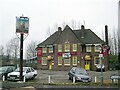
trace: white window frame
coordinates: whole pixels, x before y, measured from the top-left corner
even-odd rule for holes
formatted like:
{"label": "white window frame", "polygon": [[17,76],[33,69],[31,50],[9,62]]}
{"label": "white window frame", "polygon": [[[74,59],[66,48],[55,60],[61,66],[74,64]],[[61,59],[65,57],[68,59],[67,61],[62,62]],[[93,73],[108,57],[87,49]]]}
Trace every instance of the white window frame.
{"label": "white window frame", "polygon": [[[91,52],[92,50],[92,46],[90,45],[86,45],[86,52]],[[90,48],[90,49],[89,50],[89,48]]]}
{"label": "white window frame", "polygon": [[95,46],[95,52],[100,52],[100,46],[96,45],[98,46]]}
{"label": "white window frame", "polygon": [[70,44],[65,44],[64,47],[64,51],[66,52],[70,52]]}
{"label": "white window frame", "polygon": [[49,53],[53,53],[53,47],[49,47]]}
{"label": "white window frame", "polygon": [[[58,59],[58,65],[62,65],[62,56],[59,56]],[[61,62],[61,63],[60,64],[60,62]]]}
{"label": "white window frame", "polygon": [[[64,58],[64,65],[66,66],[70,66],[70,58]],[[68,63],[66,63],[66,60],[68,60]]]}
{"label": "white window frame", "polygon": [[42,53],[47,53],[47,48],[45,47],[42,48]]}
{"label": "white window frame", "polygon": [[62,44],[58,44],[58,52],[62,52]]}
{"label": "white window frame", "polygon": [[[78,62],[77,57],[78,56],[73,56],[72,59],[72,65],[76,65],[75,66],[77,65],[77,60]],[[76,63],[74,63],[74,60],[76,60]]]}
{"label": "white window frame", "polygon": [[[47,65],[47,58],[46,57],[42,57],[42,65]],[[44,60],[45,60],[45,61],[44,62]],[[45,62],[46,62],[46,63],[45,64]]]}
{"label": "white window frame", "polygon": [[77,51],[77,44],[73,44],[73,51]]}
{"label": "white window frame", "polygon": [[[94,59],[94,65],[101,64],[101,62],[99,58],[99,56],[95,56]],[[99,63],[96,63],[96,58],[99,59]]]}

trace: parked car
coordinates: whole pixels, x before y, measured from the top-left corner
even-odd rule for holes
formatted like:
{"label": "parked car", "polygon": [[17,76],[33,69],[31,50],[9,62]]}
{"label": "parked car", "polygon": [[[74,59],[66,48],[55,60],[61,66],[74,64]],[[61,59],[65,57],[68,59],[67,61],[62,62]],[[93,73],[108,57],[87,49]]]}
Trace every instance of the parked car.
{"label": "parked car", "polygon": [[4,78],[2,77],[5,76],[5,81],[7,78],[8,73],[13,72],[16,68],[13,66],[2,66],[4,67],[0,67],[0,79]]}
{"label": "parked car", "polygon": [[[75,82],[79,81],[84,82],[91,82],[92,78],[91,77],[88,73],[84,68],[77,67],[73,67],[68,73],[68,79],[73,81],[75,77]],[[73,79],[73,77],[74,77],[74,78]]]}
{"label": "parked car", "polygon": [[97,64],[96,67],[96,71],[101,71],[101,67],[102,65],[102,70],[104,73],[105,69],[105,65],[104,64],[100,65],[102,64]]}
{"label": "parked car", "polygon": [[[37,75],[37,70],[36,70],[31,67],[23,67],[23,77],[25,77],[25,79],[34,79]],[[16,80],[14,81],[19,80],[20,80],[20,69],[18,68],[13,72],[9,73],[7,77],[8,80]]]}
{"label": "parked car", "polygon": [[113,82],[117,81],[117,83],[119,79],[120,81],[120,76],[115,74],[114,74],[110,76],[110,78],[112,81]]}

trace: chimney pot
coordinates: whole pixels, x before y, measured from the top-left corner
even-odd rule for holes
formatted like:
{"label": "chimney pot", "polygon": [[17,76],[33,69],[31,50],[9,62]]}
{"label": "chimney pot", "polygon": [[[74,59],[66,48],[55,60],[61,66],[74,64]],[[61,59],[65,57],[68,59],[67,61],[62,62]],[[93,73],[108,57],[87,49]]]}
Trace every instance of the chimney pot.
{"label": "chimney pot", "polygon": [[85,29],[84,25],[81,25],[81,29]]}
{"label": "chimney pot", "polygon": [[58,31],[62,31],[62,28],[60,27],[58,27]]}
{"label": "chimney pot", "polygon": [[58,29],[59,34],[61,34],[62,30],[61,26],[60,28],[59,26]]}

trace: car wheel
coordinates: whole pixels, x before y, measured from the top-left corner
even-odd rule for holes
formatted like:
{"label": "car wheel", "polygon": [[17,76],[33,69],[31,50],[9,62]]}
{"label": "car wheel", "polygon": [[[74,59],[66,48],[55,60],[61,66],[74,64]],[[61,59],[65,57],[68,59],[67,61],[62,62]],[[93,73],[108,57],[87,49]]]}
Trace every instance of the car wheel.
{"label": "car wheel", "polygon": [[68,79],[71,80],[70,76],[68,74]]}
{"label": "car wheel", "polygon": [[32,79],[35,79],[35,75],[33,75]]}

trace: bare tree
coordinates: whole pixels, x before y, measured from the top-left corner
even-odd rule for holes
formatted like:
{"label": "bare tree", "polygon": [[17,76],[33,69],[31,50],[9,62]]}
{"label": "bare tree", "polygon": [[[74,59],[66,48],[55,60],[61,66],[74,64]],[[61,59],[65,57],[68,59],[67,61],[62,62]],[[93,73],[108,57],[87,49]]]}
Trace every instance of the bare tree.
{"label": "bare tree", "polygon": [[75,20],[71,20],[71,25],[72,29],[75,29],[76,27],[76,21]]}
{"label": "bare tree", "polygon": [[10,60],[10,58],[12,54],[10,53],[12,53],[12,49],[10,48],[12,48],[9,42],[6,44],[6,52],[7,60]]}
{"label": "bare tree", "polygon": [[4,46],[2,45],[0,45],[0,55],[3,56],[4,56]]}
{"label": "bare tree", "polygon": [[[15,37],[13,38],[9,41],[9,45],[8,45],[11,49],[12,58],[13,56],[16,60],[19,54],[19,48],[20,50],[19,42],[19,38],[17,37]],[[9,51],[8,50],[8,52],[9,52]]]}
{"label": "bare tree", "polygon": [[0,66],[2,66],[2,62],[4,55],[4,49],[3,45],[0,45]]}
{"label": "bare tree", "polygon": [[110,32],[109,33],[109,37],[108,38],[110,49],[110,54],[114,54],[114,48],[113,43],[113,39]]}
{"label": "bare tree", "polygon": [[37,41],[32,41],[27,45],[26,52],[26,57],[27,59],[31,59],[36,56],[36,53]]}
{"label": "bare tree", "polygon": [[118,52],[117,48],[118,50],[117,45],[118,47],[117,42],[118,44],[117,40],[118,40],[117,32],[114,28],[113,31],[113,37],[114,45],[113,43],[114,47],[114,55],[117,55],[117,50]]}

